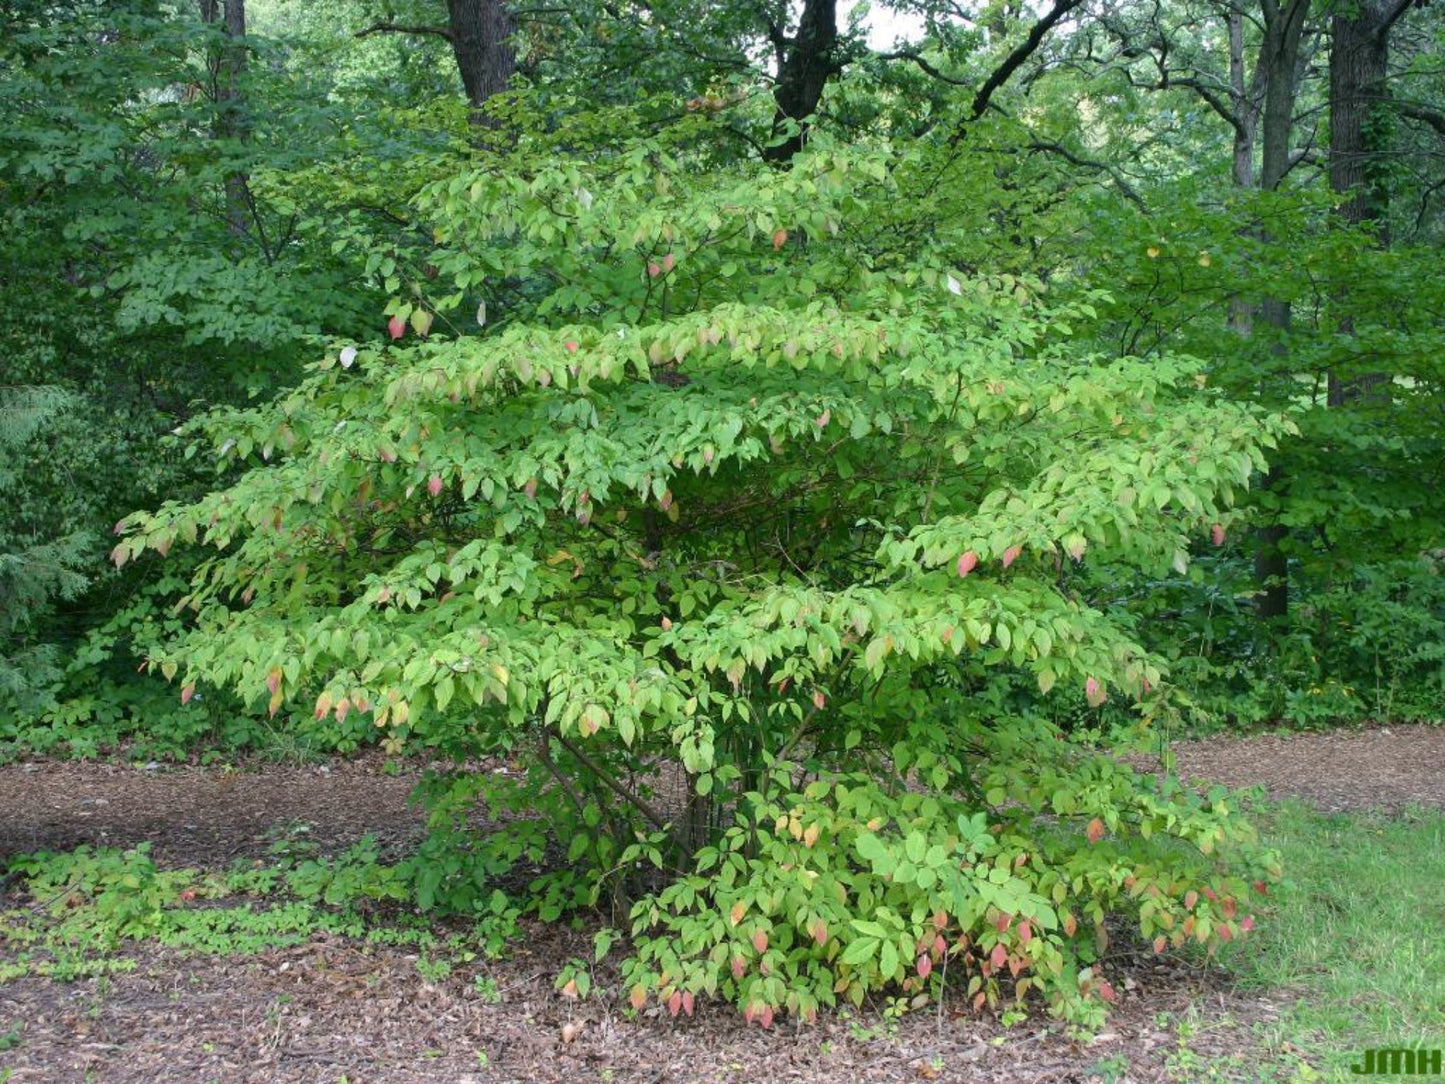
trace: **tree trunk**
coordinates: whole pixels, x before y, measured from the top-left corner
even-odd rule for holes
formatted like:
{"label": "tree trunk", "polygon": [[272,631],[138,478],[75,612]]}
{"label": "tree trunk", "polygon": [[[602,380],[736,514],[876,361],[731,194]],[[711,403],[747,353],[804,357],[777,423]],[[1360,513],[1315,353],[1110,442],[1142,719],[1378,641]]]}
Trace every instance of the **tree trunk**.
{"label": "tree trunk", "polygon": [[[517,67],[513,38],[517,30],[516,18],[503,0],[448,0],[450,40],[468,100],[476,111],[493,97],[507,90]],[[481,113],[473,113],[478,123],[488,123]]]}
{"label": "tree trunk", "polygon": [[[1263,0],[1262,8],[1265,19],[1265,36],[1258,63],[1264,66],[1265,96],[1262,123],[1262,157],[1258,188],[1271,192],[1279,188],[1290,167],[1290,143],[1297,95],[1300,48],[1309,4],[1308,0],[1292,0],[1282,8],[1275,0]],[[1288,531],[1277,519],[1266,524],[1257,531],[1255,565],[1257,585],[1256,612],[1261,621],[1270,625],[1283,623],[1288,616],[1288,564],[1285,543]],[[1289,327],[1291,314],[1288,302],[1267,298],[1260,307],[1260,315],[1282,344]],[[1266,474],[1262,488],[1279,496],[1287,485],[1283,467],[1276,462]],[[1287,366],[1288,362],[1282,359],[1277,364]]]}
{"label": "tree trunk", "polygon": [[769,35],[774,45],[778,66],[778,75],[774,95],[776,109],[773,130],[775,136],[795,124],[797,128],[791,135],[766,149],[763,156],[770,162],[785,164],[803,147],[806,139],[806,120],[815,113],[829,79],[843,69],[837,54],[838,38],[836,0],[805,0],[796,35],[789,40],[776,25],[770,26]]}
{"label": "tree trunk", "polygon": [[[245,0],[199,0],[200,17],[208,25],[222,24],[227,41],[208,58],[217,112],[212,135],[219,140],[243,144],[249,141],[250,126],[240,81],[247,67]],[[227,229],[236,238],[247,237],[252,223],[247,173],[239,169],[228,172],[224,181]]]}
{"label": "tree trunk", "polygon": [[[1379,245],[1389,245],[1387,216],[1389,192],[1377,163],[1385,142],[1377,128],[1387,102],[1388,26],[1386,12],[1369,0],[1361,0],[1359,6],[1332,16],[1331,32],[1329,113],[1330,117],[1329,178],[1331,190],[1345,198],[1336,211],[1347,225],[1373,225]],[[1388,374],[1368,373],[1346,378],[1332,368],[1328,375],[1328,406],[1341,407],[1388,389]],[[1352,320],[1346,315],[1340,323],[1341,334],[1353,334]]]}

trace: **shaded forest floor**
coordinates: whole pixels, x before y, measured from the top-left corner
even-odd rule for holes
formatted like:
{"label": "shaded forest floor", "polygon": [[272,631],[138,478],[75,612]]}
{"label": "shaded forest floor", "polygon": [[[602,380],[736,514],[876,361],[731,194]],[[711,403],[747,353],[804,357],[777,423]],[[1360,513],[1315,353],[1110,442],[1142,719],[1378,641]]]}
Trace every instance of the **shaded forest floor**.
{"label": "shaded forest floor", "polygon": [[[736,1013],[714,1005],[679,1023],[655,1012],[626,1020],[616,999],[564,1002],[550,981],[569,958],[590,959],[591,931],[529,924],[508,957],[426,977],[415,948],[371,944],[334,934],[319,934],[303,944],[241,956],[197,956],[142,943],[123,950],[136,964],[132,971],[66,983],[30,976],[0,986],[0,1082],[46,1081],[204,1081],[410,1084],[423,1081],[911,1081],[1112,1082],[1319,1079],[1293,1072],[1310,1053],[1267,1038],[1297,992],[1243,988],[1227,971],[1138,953],[1123,943],[1105,962],[1122,996],[1104,1033],[1081,1043],[1043,1017],[1008,1028],[941,1005],[892,1020],[878,1004],[801,1030],[744,1028]],[[275,839],[304,825],[306,838],[331,854],[370,832],[390,851],[421,835],[421,815],[405,801],[419,769],[393,774],[377,756],[321,767],[267,767],[244,771],[43,761],[0,766],[0,855],[91,845],[125,847],[149,840],[159,864],[220,870],[240,859],[264,858]],[[1182,777],[1264,788],[1272,798],[1298,796],[1320,811],[1399,811],[1415,806],[1445,807],[1445,729],[1405,726],[1374,730],[1177,743],[1175,752]]]}

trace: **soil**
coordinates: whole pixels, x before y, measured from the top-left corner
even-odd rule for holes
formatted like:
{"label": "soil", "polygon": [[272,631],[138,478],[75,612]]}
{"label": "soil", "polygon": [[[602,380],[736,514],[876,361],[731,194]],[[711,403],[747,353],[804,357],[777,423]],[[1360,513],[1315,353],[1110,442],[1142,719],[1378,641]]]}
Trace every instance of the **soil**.
{"label": "soil", "polygon": [[[697,1018],[674,1021],[656,1009],[626,1020],[617,998],[570,1002],[553,992],[552,978],[567,959],[590,958],[590,931],[538,925],[505,960],[460,969],[442,982],[426,981],[412,952],[321,935],[302,945],[239,957],[185,956],[151,944],[131,948],[135,971],[65,984],[32,976],[0,986],[0,1078],[15,1084],[35,1082],[194,1082],[399,1084],[534,1081],[700,1082],[803,1081],[1151,1082],[1189,1080],[1186,1056],[1233,1058],[1241,1080],[1255,1080],[1256,1026],[1284,1011],[1283,995],[1235,989],[1225,973],[1120,949],[1105,962],[1121,996],[1104,1033],[1083,1044],[1041,1017],[1010,1028],[945,1003],[889,1023],[874,1005],[851,1017],[836,1012],[803,1029],[746,1027],[731,1009],[700,1005]],[[421,835],[421,814],[406,801],[419,769],[394,773],[375,755],[322,768],[267,766],[242,770],[37,761],[0,767],[0,855],[79,845],[129,846],[148,840],[161,864],[223,868],[238,858],[263,857],[276,837],[299,830],[329,853],[370,832],[391,850]],[[1402,726],[1360,732],[1220,739],[1175,745],[1180,775],[1300,797],[1324,810],[1398,810],[1413,804],[1445,806],[1445,729]],[[1181,1054],[1178,1023],[1193,1020],[1187,1054]]]}

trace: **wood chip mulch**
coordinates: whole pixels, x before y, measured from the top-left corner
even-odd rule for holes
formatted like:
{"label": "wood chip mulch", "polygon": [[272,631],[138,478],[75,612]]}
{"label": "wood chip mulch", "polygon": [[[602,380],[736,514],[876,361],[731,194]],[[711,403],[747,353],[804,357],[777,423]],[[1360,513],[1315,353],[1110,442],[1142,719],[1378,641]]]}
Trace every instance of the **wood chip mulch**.
{"label": "wood chip mulch", "polygon": [[[1189,1081],[1197,1058],[1225,1058],[1242,1082],[1274,1078],[1253,1069],[1264,1055],[1253,1027],[1283,1012],[1282,996],[1234,989],[1225,973],[1123,951],[1106,962],[1121,997],[1103,1034],[1086,1044],[1071,1039],[1042,1016],[1010,1028],[942,1006],[910,1014],[890,1028],[875,1005],[850,1018],[830,1013],[813,1027],[748,1028],[731,1009],[701,1005],[696,1019],[674,1021],[656,1009],[627,1020],[618,996],[572,1003],[555,994],[551,980],[568,959],[590,957],[590,931],[535,925],[506,960],[459,967],[446,981],[428,982],[418,970],[415,953],[328,936],[247,957],[186,956],[149,944],[130,948],[135,971],[67,984],[31,977],[0,986],[0,1080],[9,1069],[9,1084],[40,1082],[354,1084],[538,1082],[959,1081],[1059,1084]],[[306,824],[306,837],[331,854],[370,831],[388,848],[401,848],[421,834],[420,813],[405,800],[418,773],[389,774],[378,756],[322,767],[268,766],[235,770],[39,761],[0,767],[0,855],[89,844],[127,847],[148,840],[161,864],[223,868],[235,859],[264,857],[273,840]],[[1175,747],[1180,775],[1299,796],[1324,810],[1401,809],[1413,804],[1445,806],[1445,729],[1408,727],[1181,743]],[[1181,1049],[1178,1024],[1191,1019],[1187,1052]]]}

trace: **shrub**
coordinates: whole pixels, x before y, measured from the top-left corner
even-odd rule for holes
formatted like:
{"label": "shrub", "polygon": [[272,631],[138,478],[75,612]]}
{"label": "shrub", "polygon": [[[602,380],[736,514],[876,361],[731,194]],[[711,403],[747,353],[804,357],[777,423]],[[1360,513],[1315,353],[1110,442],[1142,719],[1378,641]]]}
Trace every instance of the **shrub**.
{"label": "shrub", "polygon": [[[182,543],[211,547],[182,602],[190,625],[151,656],[189,700],[199,680],[234,690],[274,713],[303,702],[320,718],[369,715],[388,747],[431,746],[458,757],[503,753],[516,768],[470,788],[495,812],[517,811],[478,852],[495,875],[521,856],[568,856],[531,885],[532,905],[545,916],[604,900],[635,919],[634,1001],[661,995],[675,1011],[715,989],[761,1020],[894,984],[927,987],[934,953],[960,956],[975,997],[998,998],[1006,972],[1076,1018],[1105,986],[1086,964],[1108,911],[1131,910],[1146,933],[1213,943],[1241,932],[1239,876],[1269,864],[1239,849],[1248,834],[1222,803],[1205,808],[1096,760],[1076,760],[1056,733],[1027,722],[1032,703],[1060,684],[1099,704],[1136,701],[1147,718],[1163,700],[1161,669],[1115,616],[1083,603],[1070,584],[1085,561],[1158,571],[1187,566],[1191,536],[1219,530],[1282,423],[1211,395],[1188,358],[1102,361],[1071,344],[1069,325],[1089,304],[1052,305],[1039,282],[954,268],[946,230],[883,240],[869,232],[870,208],[899,197],[880,155],[817,147],[788,171],[700,169],[662,136],[584,166],[522,145],[511,169],[469,171],[423,190],[415,211],[437,242],[413,267],[377,262],[399,294],[388,310],[394,346],[340,345],[269,407],[214,413],[195,430],[243,472],[232,486],[125,521],[116,563]],[[457,329],[476,306],[479,331]]]}

